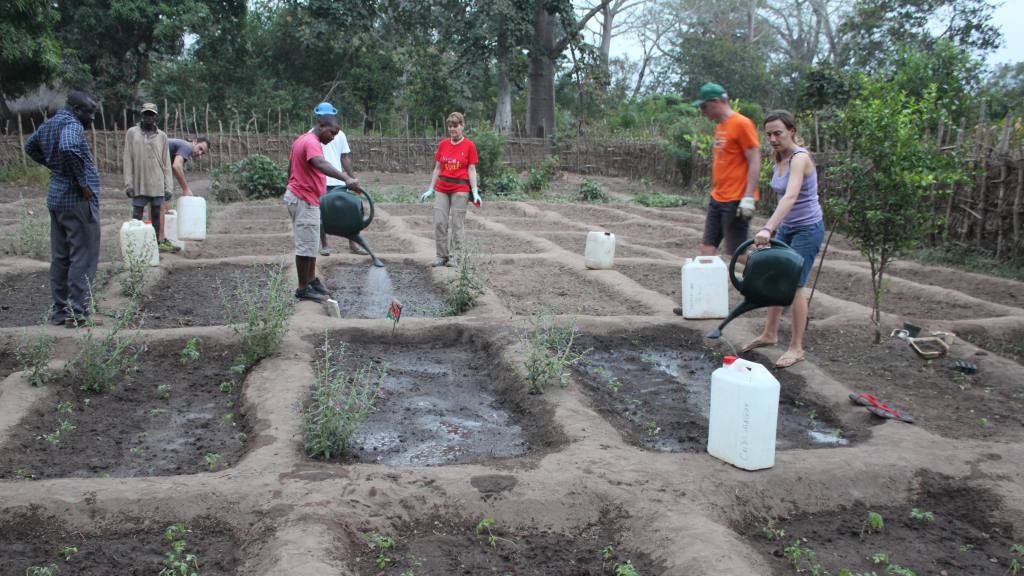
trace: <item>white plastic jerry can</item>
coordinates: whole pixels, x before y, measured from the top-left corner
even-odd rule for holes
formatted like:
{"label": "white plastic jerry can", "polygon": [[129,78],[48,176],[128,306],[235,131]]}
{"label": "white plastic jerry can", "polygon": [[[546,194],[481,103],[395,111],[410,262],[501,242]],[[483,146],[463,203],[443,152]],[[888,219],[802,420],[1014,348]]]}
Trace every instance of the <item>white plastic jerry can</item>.
{"label": "white plastic jerry can", "polygon": [[587,234],[585,249],[585,266],[589,269],[611,269],[613,266],[616,240],[614,234],[609,232],[592,231]]}
{"label": "white plastic jerry can", "polygon": [[155,231],[151,223],[133,219],[122,224],[119,237],[123,257],[126,265],[131,266],[133,262],[144,262],[151,266],[159,266],[159,249],[157,243]]}
{"label": "white plastic jerry can", "polygon": [[780,384],[763,365],[727,355],[723,360],[723,365],[712,373],[711,382],[709,428],[707,452],[713,456],[742,469],[755,470],[773,467],[774,463]]}
{"label": "white plastic jerry can", "polygon": [[178,199],[177,206],[177,238],[183,240],[205,240],[206,234],[206,203],[205,198],[194,196],[183,196]]}
{"label": "white plastic jerry can", "polygon": [[717,256],[699,256],[695,258],[687,258],[681,270],[681,305],[683,318],[702,319],[725,318],[729,312],[729,296],[728,269],[725,263]]}
{"label": "white plastic jerry can", "polygon": [[177,211],[172,209],[166,212],[164,219],[165,230],[164,231],[166,239],[173,242],[179,239],[178,234],[178,224]]}

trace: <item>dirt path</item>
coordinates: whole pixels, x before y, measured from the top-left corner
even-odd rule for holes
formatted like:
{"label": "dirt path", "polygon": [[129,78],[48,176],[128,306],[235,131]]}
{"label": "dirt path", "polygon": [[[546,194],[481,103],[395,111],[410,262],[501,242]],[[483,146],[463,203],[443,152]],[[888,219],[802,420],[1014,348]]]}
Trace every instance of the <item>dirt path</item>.
{"label": "dirt path", "polygon": [[[366,238],[393,271],[388,289],[414,302],[417,313],[403,318],[395,331],[374,298],[366,257],[337,252],[321,260],[323,276],[344,302],[340,321],[309,301],[296,304],[281,351],[242,374],[232,371],[233,330],[226,326],[219,296],[240,283],[258,282],[253,265],[284,263],[289,283],[293,277],[286,214],[275,202],[211,206],[209,238],[163,259],[144,287],[152,320],[139,328],[140,371],[111,396],[89,397],[64,380],[33,388],[13,357],[27,337],[49,335],[55,367],[77,354],[76,331],[38,324],[48,301],[45,262],[9,256],[0,260],[0,533],[13,535],[0,544],[0,575],[23,575],[27,566],[51,563],[65,574],[156,573],[167,547],[164,528],[179,521],[194,529],[186,539],[211,574],[611,574],[613,565],[628,559],[645,575],[793,574],[800,567],[885,572],[869,560],[878,551],[919,574],[1005,574],[1012,558],[1009,545],[1024,542],[1024,378],[1021,374],[1024,284],[907,263],[895,265],[883,306],[885,335],[905,322],[957,334],[948,356],[927,362],[896,338],[872,345],[864,265],[848,252],[826,262],[812,307],[806,361],[774,374],[784,387],[775,467],[757,472],[743,471],[706,455],[708,375],[726,353],[758,333],[764,312],[740,317],[717,343],[701,337],[718,321],[684,321],[670,312],[680,299],[680,265],[699,240],[702,213],[693,209],[649,209],[633,204],[506,203],[485,200],[484,209],[470,209],[467,230],[486,275],[487,291],[476,306],[461,316],[441,316],[446,285],[456,270],[427,268],[434,255],[429,205],[382,204]],[[389,363],[379,411],[369,419],[352,458],[324,463],[304,456],[302,415],[325,334],[334,344],[347,343],[350,364]],[[524,334],[542,316],[563,325],[576,318],[581,344],[592,349],[592,361],[540,395],[526,394]],[[104,268],[111,271],[101,302],[109,312],[121,302],[115,229],[124,209],[109,192],[104,208]],[[583,241],[587,230],[613,231],[619,239],[614,270],[588,271],[583,266]],[[25,190],[0,190],[0,242],[17,234],[18,212],[42,200]],[[869,393],[916,418],[914,425],[880,420],[847,399],[850,392]],[[417,186],[415,177],[368,174],[360,178],[391,194]],[[884,513],[889,531],[854,537],[870,510]],[[383,569],[371,533],[398,538]],[[793,537],[816,554],[810,564],[786,560]],[[922,506],[937,515],[933,528],[901,519]],[[204,351],[194,368],[178,352],[195,337]],[[776,345],[743,357],[770,365],[785,349]],[[63,443],[46,440],[64,418],[76,426]],[[620,200],[634,185],[606,178],[601,183]],[[977,364],[973,375],[951,369],[956,358]],[[556,182],[556,194],[571,195],[579,179]],[[73,543],[81,550],[68,561],[56,551]],[[766,538],[768,525],[787,531],[784,539]],[[123,551],[116,558],[96,556],[105,547]],[[831,530],[820,518],[843,518]],[[124,401],[121,413],[105,404]]]}

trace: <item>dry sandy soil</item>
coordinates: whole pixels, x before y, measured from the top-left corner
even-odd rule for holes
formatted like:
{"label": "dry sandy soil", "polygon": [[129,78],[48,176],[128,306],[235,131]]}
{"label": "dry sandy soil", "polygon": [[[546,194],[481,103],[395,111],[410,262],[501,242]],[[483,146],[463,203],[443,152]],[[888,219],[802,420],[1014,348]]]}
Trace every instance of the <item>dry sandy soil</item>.
{"label": "dry sandy soil", "polygon": [[[147,271],[143,321],[136,331],[137,370],[106,394],[89,394],[60,369],[91,338],[101,337],[124,302],[117,231],[129,208],[112,187],[104,188],[101,311],[108,321],[100,328],[72,330],[40,324],[49,300],[46,260],[0,255],[0,576],[22,576],[30,566],[53,566],[58,574],[157,574],[170,547],[163,529],[181,521],[202,574],[347,575],[612,575],[627,559],[643,575],[772,575],[810,573],[1010,574],[1013,561],[1024,562],[1024,537],[1024,284],[913,263],[894,264],[883,303],[883,343],[875,345],[869,315],[869,270],[849,244],[835,236],[815,289],[805,362],[773,373],[782,384],[775,467],[754,473],[741,470],[706,454],[709,380],[720,359],[759,332],[763,311],[733,321],[719,342],[702,337],[717,321],[686,321],[670,313],[680,299],[680,265],[698,244],[703,216],[699,208],[649,209],[630,202],[636,183],[602,178],[613,199],[607,204],[491,202],[469,212],[467,228],[488,288],[476,305],[460,316],[444,316],[444,298],[455,269],[434,269],[429,205],[381,202],[366,238],[388,267],[372,270],[366,258],[339,251],[319,261],[322,276],[341,302],[341,320],[309,301],[295,305],[281,350],[242,374],[232,368],[241,343],[228,323],[231,293],[266,278],[266,265],[283,264],[289,283],[293,275],[287,214],[276,202],[210,205],[209,236]],[[325,463],[305,457],[302,413],[325,345],[346,350],[341,365],[387,367],[375,410],[352,439],[349,454]],[[539,394],[527,394],[524,337],[539,321],[578,325],[577,342],[589,359]],[[0,188],[0,246],[7,250],[28,212],[43,209],[42,190]],[[957,334],[947,356],[927,361],[888,333],[906,323]],[[14,354],[19,345],[41,335],[51,336],[53,380],[35,388]],[[582,262],[587,230],[614,231],[618,239],[614,270],[587,271]],[[424,184],[421,175],[364,174],[361,180],[382,199],[414,196]],[[915,424],[880,419],[849,400],[849,393],[869,393],[915,419]],[[771,367],[785,349],[776,345],[743,356]],[[408,304],[398,326],[383,316],[392,296]],[[556,181],[553,198],[571,197],[579,178]],[[200,359],[186,362],[179,352],[196,337]],[[955,359],[977,364],[972,375],[952,369]],[[868,521],[869,511],[884,517],[884,529]],[[397,539],[394,548],[381,548],[383,535]]]}

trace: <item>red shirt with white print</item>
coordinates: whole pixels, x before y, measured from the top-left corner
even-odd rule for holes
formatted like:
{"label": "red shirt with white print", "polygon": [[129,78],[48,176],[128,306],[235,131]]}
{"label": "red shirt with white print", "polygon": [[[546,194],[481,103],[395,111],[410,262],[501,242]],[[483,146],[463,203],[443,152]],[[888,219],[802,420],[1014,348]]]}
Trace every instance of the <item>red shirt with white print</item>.
{"label": "red shirt with white print", "polygon": [[[441,166],[439,177],[435,184],[435,190],[440,193],[467,192],[471,190],[469,179],[469,166],[478,164],[478,157],[475,144],[465,136],[457,144],[453,144],[450,139],[442,140],[439,144],[434,158]],[[444,180],[444,178],[463,181],[458,183]]]}

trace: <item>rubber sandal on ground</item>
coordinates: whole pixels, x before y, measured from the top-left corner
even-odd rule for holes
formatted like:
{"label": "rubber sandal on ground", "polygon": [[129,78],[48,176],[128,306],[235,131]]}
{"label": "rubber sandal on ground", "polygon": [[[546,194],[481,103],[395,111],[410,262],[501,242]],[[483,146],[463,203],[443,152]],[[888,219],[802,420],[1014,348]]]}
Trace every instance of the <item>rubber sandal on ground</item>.
{"label": "rubber sandal on ground", "polygon": [[775,363],[775,367],[779,369],[783,369],[791,367],[796,364],[804,360],[804,356],[794,356],[787,354],[785,354]]}
{"label": "rubber sandal on ground", "polygon": [[914,419],[909,415],[903,414],[881,402],[877,398],[872,395],[864,393],[860,394],[850,393],[849,398],[855,403],[859,405],[864,406],[874,415],[882,418],[898,420],[907,423],[914,423]]}
{"label": "rubber sandal on ground", "polygon": [[758,348],[765,347],[773,346],[777,343],[764,340],[760,338],[756,338],[749,342],[740,349],[740,353],[746,353]]}

